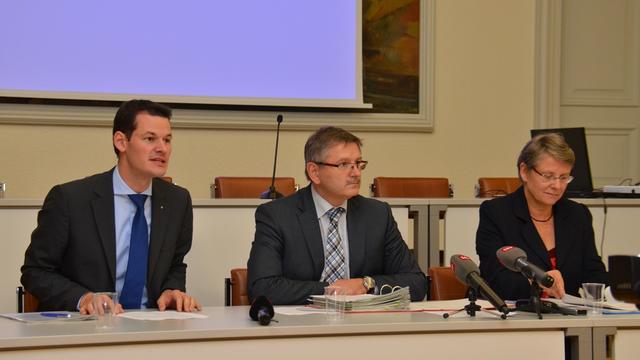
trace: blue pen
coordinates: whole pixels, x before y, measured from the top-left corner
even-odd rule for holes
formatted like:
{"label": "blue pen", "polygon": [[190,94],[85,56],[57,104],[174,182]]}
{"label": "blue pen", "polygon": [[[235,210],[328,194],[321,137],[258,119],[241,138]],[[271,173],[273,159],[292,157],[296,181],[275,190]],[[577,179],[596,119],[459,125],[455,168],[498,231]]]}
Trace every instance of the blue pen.
{"label": "blue pen", "polygon": [[40,316],[55,318],[70,318],[72,314],[68,313],[61,313],[47,312],[43,312],[39,314],[42,315]]}

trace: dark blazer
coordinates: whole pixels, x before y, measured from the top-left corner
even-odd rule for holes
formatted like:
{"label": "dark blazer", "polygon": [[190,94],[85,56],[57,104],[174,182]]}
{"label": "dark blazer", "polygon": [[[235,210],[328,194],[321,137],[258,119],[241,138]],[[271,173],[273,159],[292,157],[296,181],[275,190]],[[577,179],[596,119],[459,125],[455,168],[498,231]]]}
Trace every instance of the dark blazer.
{"label": "dark blazer", "polygon": [[[551,263],[546,249],[530,217],[523,188],[521,186],[517,191],[506,196],[486,201],[480,207],[480,220],[476,236],[476,250],[479,256],[481,275],[502,298],[513,300],[530,298],[530,286],[528,280],[519,273],[513,272],[502,266],[497,259],[495,251],[504,246],[511,245],[522,249],[527,255],[528,261],[546,271],[551,270]],[[556,245],[557,268],[562,274],[566,292],[577,296],[582,283],[589,282],[596,282],[608,284],[608,277],[604,266],[596,249],[592,224],[592,217],[587,207],[562,197],[553,207]]]}
{"label": "dark blazer", "polygon": [[[256,230],[248,262],[248,291],[251,299],[264,295],[275,304],[304,304],[311,294],[323,294],[327,282],[319,282],[324,266],[324,252],[319,223],[310,187],[309,186],[290,196],[264,204],[258,207],[255,214]],[[384,284],[404,286],[409,286],[412,300],[419,301],[424,299],[427,285],[425,276],[411,255],[397,228],[388,204],[360,196],[356,196],[348,200],[347,211],[347,226],[349,246],[349,265],[351,278],[367,276],[374,278],[378,287]]]}
{"label": "dark blazer", "polygon": [[[76,310],[80,297],[87,292],[115,291],[116,251],[112,170],[107,172],[53,187],[48,194],[38,215],[38,224],[31,237],[31,242],[26,251],[21,280],[24,287],[39,299],[39,310]],[[192,208],[190,195],[187,190],[160,179],[154,179],[152,187],[152,213],[147,281],[148,307],[157,307],[156,300],[164,289],[176,289],[185,291],[186,264],[182,261],[192,245]]]}

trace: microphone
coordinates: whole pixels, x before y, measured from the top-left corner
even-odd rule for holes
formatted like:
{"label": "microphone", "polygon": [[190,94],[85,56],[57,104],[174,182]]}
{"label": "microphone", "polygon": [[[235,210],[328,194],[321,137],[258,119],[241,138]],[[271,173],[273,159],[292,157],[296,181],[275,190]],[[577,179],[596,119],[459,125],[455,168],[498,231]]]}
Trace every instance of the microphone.
{"label": "microphone", "polygon": [[544,271],[535,265],[528,262],[526,253],[520,248],[512,246],[505,246],[497,250],[496,255],[501,264],[511,271],[522,273],[527,278],[535,281],[541,285],[548,288],[552,286],[554,282],[554,279]]}
{"label": "microphone", "polygon": [[278,152],[279,134],[280,125],[283,121],[283,117],[280,113],[277,116],[277,128],[276,135],[275,152],[273,168],[273,172],[270,187],[265,191],[260,194],[260,199],[271,199],[282,198],[283,196],[281,193],[277,192],[275,186],[276,168]]}
{"label": "microphone", "polygon": [[270,301],[264,296],[260,296],[254,300],[250,308],[249,314],[252,320],[257,321],[262,325],[266,326],[270,323],[274,315],[274,309]]}
{"label": "microphone", "polygon": [[480,275],[479,268],[468,256],[457,254],[451,257],[450,262],[451,268],[454,272],[457,278],[462,282],[466,284],[475,290],[492,304],[496,309],[504,314],[506,314],[510,311],[505,303],[491,288]]}

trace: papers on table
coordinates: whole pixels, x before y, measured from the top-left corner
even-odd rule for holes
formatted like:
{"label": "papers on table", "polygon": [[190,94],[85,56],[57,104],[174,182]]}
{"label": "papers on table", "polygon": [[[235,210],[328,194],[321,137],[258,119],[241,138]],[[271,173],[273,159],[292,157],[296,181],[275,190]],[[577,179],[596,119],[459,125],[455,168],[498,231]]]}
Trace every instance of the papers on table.
{"label": "papers on table", "polygon": [[[397,310],[409,310],[410,298],[409,287],[404,288],[398,288],[394,291],[383,295],[373,295],[369,294],[359,295],[345,295],[344,306],[345,312],[354,311],[374,311]],[[312,307],[324,309],[327,302],[336,302],[330,297],[326,297],[323,295],[312,295],[310,299]]]}
{"label": "papers on table", "polygon": [[17,321],[28,323],[43,323],[58,322],[77,321],[92,320],[96,318],[91,315],[82,315],[76,312],[55,311],[57,312],[40,312],[18,313],[10,313],[0,314],[0,316]]}
{"label": "papers on table", "polygon": [[[0,314],[0,316],[17,321],[28,323],[42,323],[61,322],[76,321],[93,320],[97,317],[93,315],[82,315],[77,312],[70,312],[58,311],[56,312],[43,312],[21,313],[12,313]],[[199,313],[195,313],[179,312],[170,310],[166,311],[140,310],[142,311],[127,311],[116,316],[136,320],[149,320],[153,321],[160,320],[191,319],[202,319],[209,316]]]}
{"label": "papers on table", "polygon": [[[451,318],[470,316],[464,311],[454,314],[455,311],[462,309],[469,304],[469,299],[459,299],[457,300],[437,301],[415,302],[411,302],[407,308],[386,310],[384,309],[373,310],[369,309],[365,310],[354,310],[345,312],[350,315],[358,316],[358,314],[377,313],[426,313],[441,317],[446,313],[452,314]],[[312,306],[276,306],[274,309],[277,314],[282,315],[297,315],[326,314],[325,307]],[[499,318],[496,314],[484,311],[477,311],[476,316],[480,318]],[[477,300],[476,303],[483,309],[493,309],[493,307],[487,300]],[[353,296],[354,299],[362,298],[366,299],[374,295],[368,295],[366,296]]]}
{"label": "papers on table", "polygon": [[[559,305],[579,306],[587,308],[590,306],[586,303],[585,299],[571,295],[565,294],[562,299],[558,299],[550,298],[545,300],[551,301],[556,303]],[[616,301],[606,301],[602,303],[602,307],[604,310],[621,311],[627,312],[630,311],[638,311],[637,307],[633,304]]]}
{"label": "papers on table", "polygon": [[149,320],[153,321],[162,320],[170,320],[193,319],[203,319],[209,316],[200,313],[190,312],[179,312],[172,310],[165,311],[127,311],[116,316],[129,319],[138,320]]}

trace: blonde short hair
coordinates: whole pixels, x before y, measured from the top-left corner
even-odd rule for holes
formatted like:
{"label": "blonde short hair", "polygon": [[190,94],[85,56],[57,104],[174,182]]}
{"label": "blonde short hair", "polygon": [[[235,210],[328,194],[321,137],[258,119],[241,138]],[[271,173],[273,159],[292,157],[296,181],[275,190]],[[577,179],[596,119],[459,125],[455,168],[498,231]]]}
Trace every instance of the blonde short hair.
{"label": "blonde short hair", "polygon": [[522,163],[523,164],[530,169],[536,166],[540,158],[543,154],[547,154],[557,160],[568,164],[572,166],[575,164],[575,154],[562,135],[558,133],[545,133],[533,137],[523,148],[518,158],[517,163],[518,169]]}

